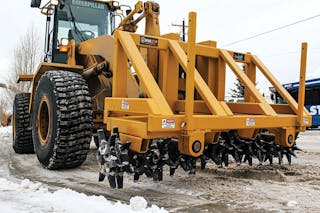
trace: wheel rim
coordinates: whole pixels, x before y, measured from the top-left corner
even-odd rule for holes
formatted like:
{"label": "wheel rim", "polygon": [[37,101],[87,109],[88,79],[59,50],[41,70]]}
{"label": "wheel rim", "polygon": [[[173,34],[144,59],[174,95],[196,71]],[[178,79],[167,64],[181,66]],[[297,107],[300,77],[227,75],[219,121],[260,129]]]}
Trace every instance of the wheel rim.
{"label": "wheel rim", "polygon": [[44,146],[48,143],[48,139],[50,134],[50,106],[48,98],[45,96],[44,95],[41,99],[38,109],[37,116],[37,130],[41,146]]}

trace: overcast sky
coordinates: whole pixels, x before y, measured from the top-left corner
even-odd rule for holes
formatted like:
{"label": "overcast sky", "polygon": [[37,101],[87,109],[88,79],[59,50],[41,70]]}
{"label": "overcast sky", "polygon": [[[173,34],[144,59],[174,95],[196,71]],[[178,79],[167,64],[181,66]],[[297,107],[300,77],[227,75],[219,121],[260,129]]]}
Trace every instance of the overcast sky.
{"label": "overcast sky", "polygon": [[[244,52],[250,52],[259,56],[266,65],[280,81],[281,83],[285,83],[298,80],[299,73],[300,53],[301,42],[309,42],[308,61],[307,72],[309,77],[320,77],[320,17],[315,18],[305,22],[230,46],[223,46],[226,44],[285,25],[311,17],[320,14],[320,1],[316,0],[244,0],[240,1],[232,0],[192,0],[177,0],[171,1],[163,0],[159,0],[161,13],[160,18],[161,33],[175,32],[179,32],[179,28],[170,26],[174,23],[180,24],[184,18],[187,20],[189,10],[197,12],[197,41],[210,40],[216,40],[219,47]],[[0,7],[1,33],[0,64],[0,82],[5,81],[6,77],[10,71],[10,63],[13,57],[13,48],[17,44],[19,39],[32,24],[38,29],[40,34],[44,34],[45,22],[45,17],[41,15],[39,10],[30,8],[30,0],[23,1],[7,1]],[[258,86],[262,92],[269,86],[264,79],[258,79]],[[119,2],[133,6],[136,1],[131,1],[128,0]],[[228,77],[228,87],[232,86],[233,80]]]}

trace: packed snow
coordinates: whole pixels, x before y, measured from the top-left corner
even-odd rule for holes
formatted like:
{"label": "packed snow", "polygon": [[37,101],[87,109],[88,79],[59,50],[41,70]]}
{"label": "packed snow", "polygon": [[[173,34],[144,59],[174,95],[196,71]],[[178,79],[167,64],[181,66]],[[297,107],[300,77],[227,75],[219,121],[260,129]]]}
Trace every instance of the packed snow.
{"label": "packed snow", "polygon": [[[41,183],[31,181],[27,179],[20,180],[15,179],[11,180],[7,178],[1,177],[0,173],[0,213],[8,213],[15,212],[13,213],[46,212],[66,212],[70,213],[93,212],[97,213],[101,212],[134,213],[140,212],[145,213],[164,213],[168,211],[155,205],[148,206],[147,201],[142,197],[138,196],[130,198],[130,204],[126,204],[119,202],[113,202],[108,200],[102,196],[96,196],[94,195],[90,196],[83,193],[80,193],[70,189],[64,188],[54,191],[49,190],[46,186]],[[12,133],[12,127],[2,127],[0,130],[0,138],[8,138]]]}
{"label": "packed snow", "polygon": [[164,213],[168,211],[155,205],[147,208],[147,201],[142,197],[137,196],[130,199],[130,205],[124,204],[118,201],[116,203],[109,201],[103,196],[89,196],[83,193],[80,193],[73,190],[64,188],[53,192],[51,192],[44,186],[40,183],[35,183],[27,179],[22,180],[19,184],[4,178],[0,178],[0,211],[3,213],[16,212],[20,213],[31,212],[73,212],[77,213],[86,212],[109,212],[126,213],[130,212],[134,213],[138,212],[149,213]]}
{"label": "packed snow", "polygon": [[7,138],[11,136],[12,134],[12,126],[8,126],[6,127],[0,127],[0,138]]}

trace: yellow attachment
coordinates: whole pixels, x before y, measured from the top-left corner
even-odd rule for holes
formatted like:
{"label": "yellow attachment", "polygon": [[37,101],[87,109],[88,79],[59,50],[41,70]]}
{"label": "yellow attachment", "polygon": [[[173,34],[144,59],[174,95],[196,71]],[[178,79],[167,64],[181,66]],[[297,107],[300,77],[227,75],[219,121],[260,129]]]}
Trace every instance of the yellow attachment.
{"label": "yellow attachment", "polygon": [[275,143],[281,145],[285,147],[292,147],[294,145],[295,141],[296,131],[294,127],[285,127],[277,129],[273,132],[275,133]]}
{"label": "yellow attachment", "polygon": [[300,73],[299,91],[298,98],[298,122],[299,130],[305,130],[305,124],[307,124],[309,123],[309,119],[304,117],[304,113],[305,107],[304,109],[305,97],[305,83],[306,69],[307,49],[307,43],[302,43],[301,50],[301,54]]}
{"label": "yellow attachment", "polygon": [[239,137],[251,140],[254,140],[256,138],[258,131],[258,129],[241,129],[237,131],[239,132],[238,133]]}
{"label": "yellow attachment", "polygon": [[[189,38],[187,43],[179,42],[176,35],[155,36],[141,35],[120,31],[115,32],[113,70],[113,93],[112,97],[105,98],[104,121],[109,131],[114,127],[118,127],[121,134],[125,135],[126,139],[134,141],[131,148],[138,152],[144,152],[143,141],[156,138],[164,138],[168,137],[178,139],[178,146],[181,153],[197,157],[201,154],[205,143],[216,143],[221,131],[237,130],[240,137],[251,140],[255,139],[259,129],[270,129],[276,134],[276,143],[286,146],[292,146],[291,139],[295,137],[296,132],[312,124],[305,122],[297,125],[298,115],[298,104],[274,77],[262,62],[255,56],[249,53],[240,53],[217,48],[215,42],[210,41],[195,43],[195,27],[196,13],[189,13]],[[230,67],[232,72],[236,75],[245,86],[245,103],[228,103],[224,102],[226,66]],[[280,93],[288,103],[283,105],[269,104],[255,87],[256,75],[258,69]],[[127,75],[129,63],[135,74],[129,73],[133,79],[137,79],[139,86],[143,88],[146,93],[145,97],[129,96],[128,91],[131,87],[127,79],[122,77]],[[145,59],[144,54],[148,55],[150,51],[140,53],[142,48],[159,53],[158,80],[153,74],[153,69]],[[302,112],[304,120],[311,121],[311,117],[303,107]],[[245,72],[239,67],[239,62],[245,64]],[[180,77],[182,71],[184,77]],[[306,74],[301,72],[302,77]]]}
{"label": "yellow attachment", "polygon": [[21,74],[23,75],[19,75],[17,82],[18,83],[22,81],[32,81],[34,76],[34,74]]}
{"label": "yellow attachment", "polygon": [[202,131],[190,131],[192,132],[185,131],[187,132],[183,132],[179,138],[178,145],[179,151],[183,154],[189,155],[195,157],[199,157],[202,153],[204,149],[204,132]]}

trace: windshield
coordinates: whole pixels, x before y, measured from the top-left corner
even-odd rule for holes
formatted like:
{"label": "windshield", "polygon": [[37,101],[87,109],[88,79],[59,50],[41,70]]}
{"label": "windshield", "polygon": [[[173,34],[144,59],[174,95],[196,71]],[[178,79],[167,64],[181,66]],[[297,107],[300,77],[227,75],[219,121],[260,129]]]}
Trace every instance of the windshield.
{"label": "windshield", "polygon": [[106,34],[111,34],[114,27],[110,20],[111,14],[106,3],[89,1],[85,0],[66,0],[65,5],[63,9],[59,9],[57,14],[58,18],[58,37],[57,35],[58,42],[61,41],[61,38],[65,38],[74,39],[77,43]]}

